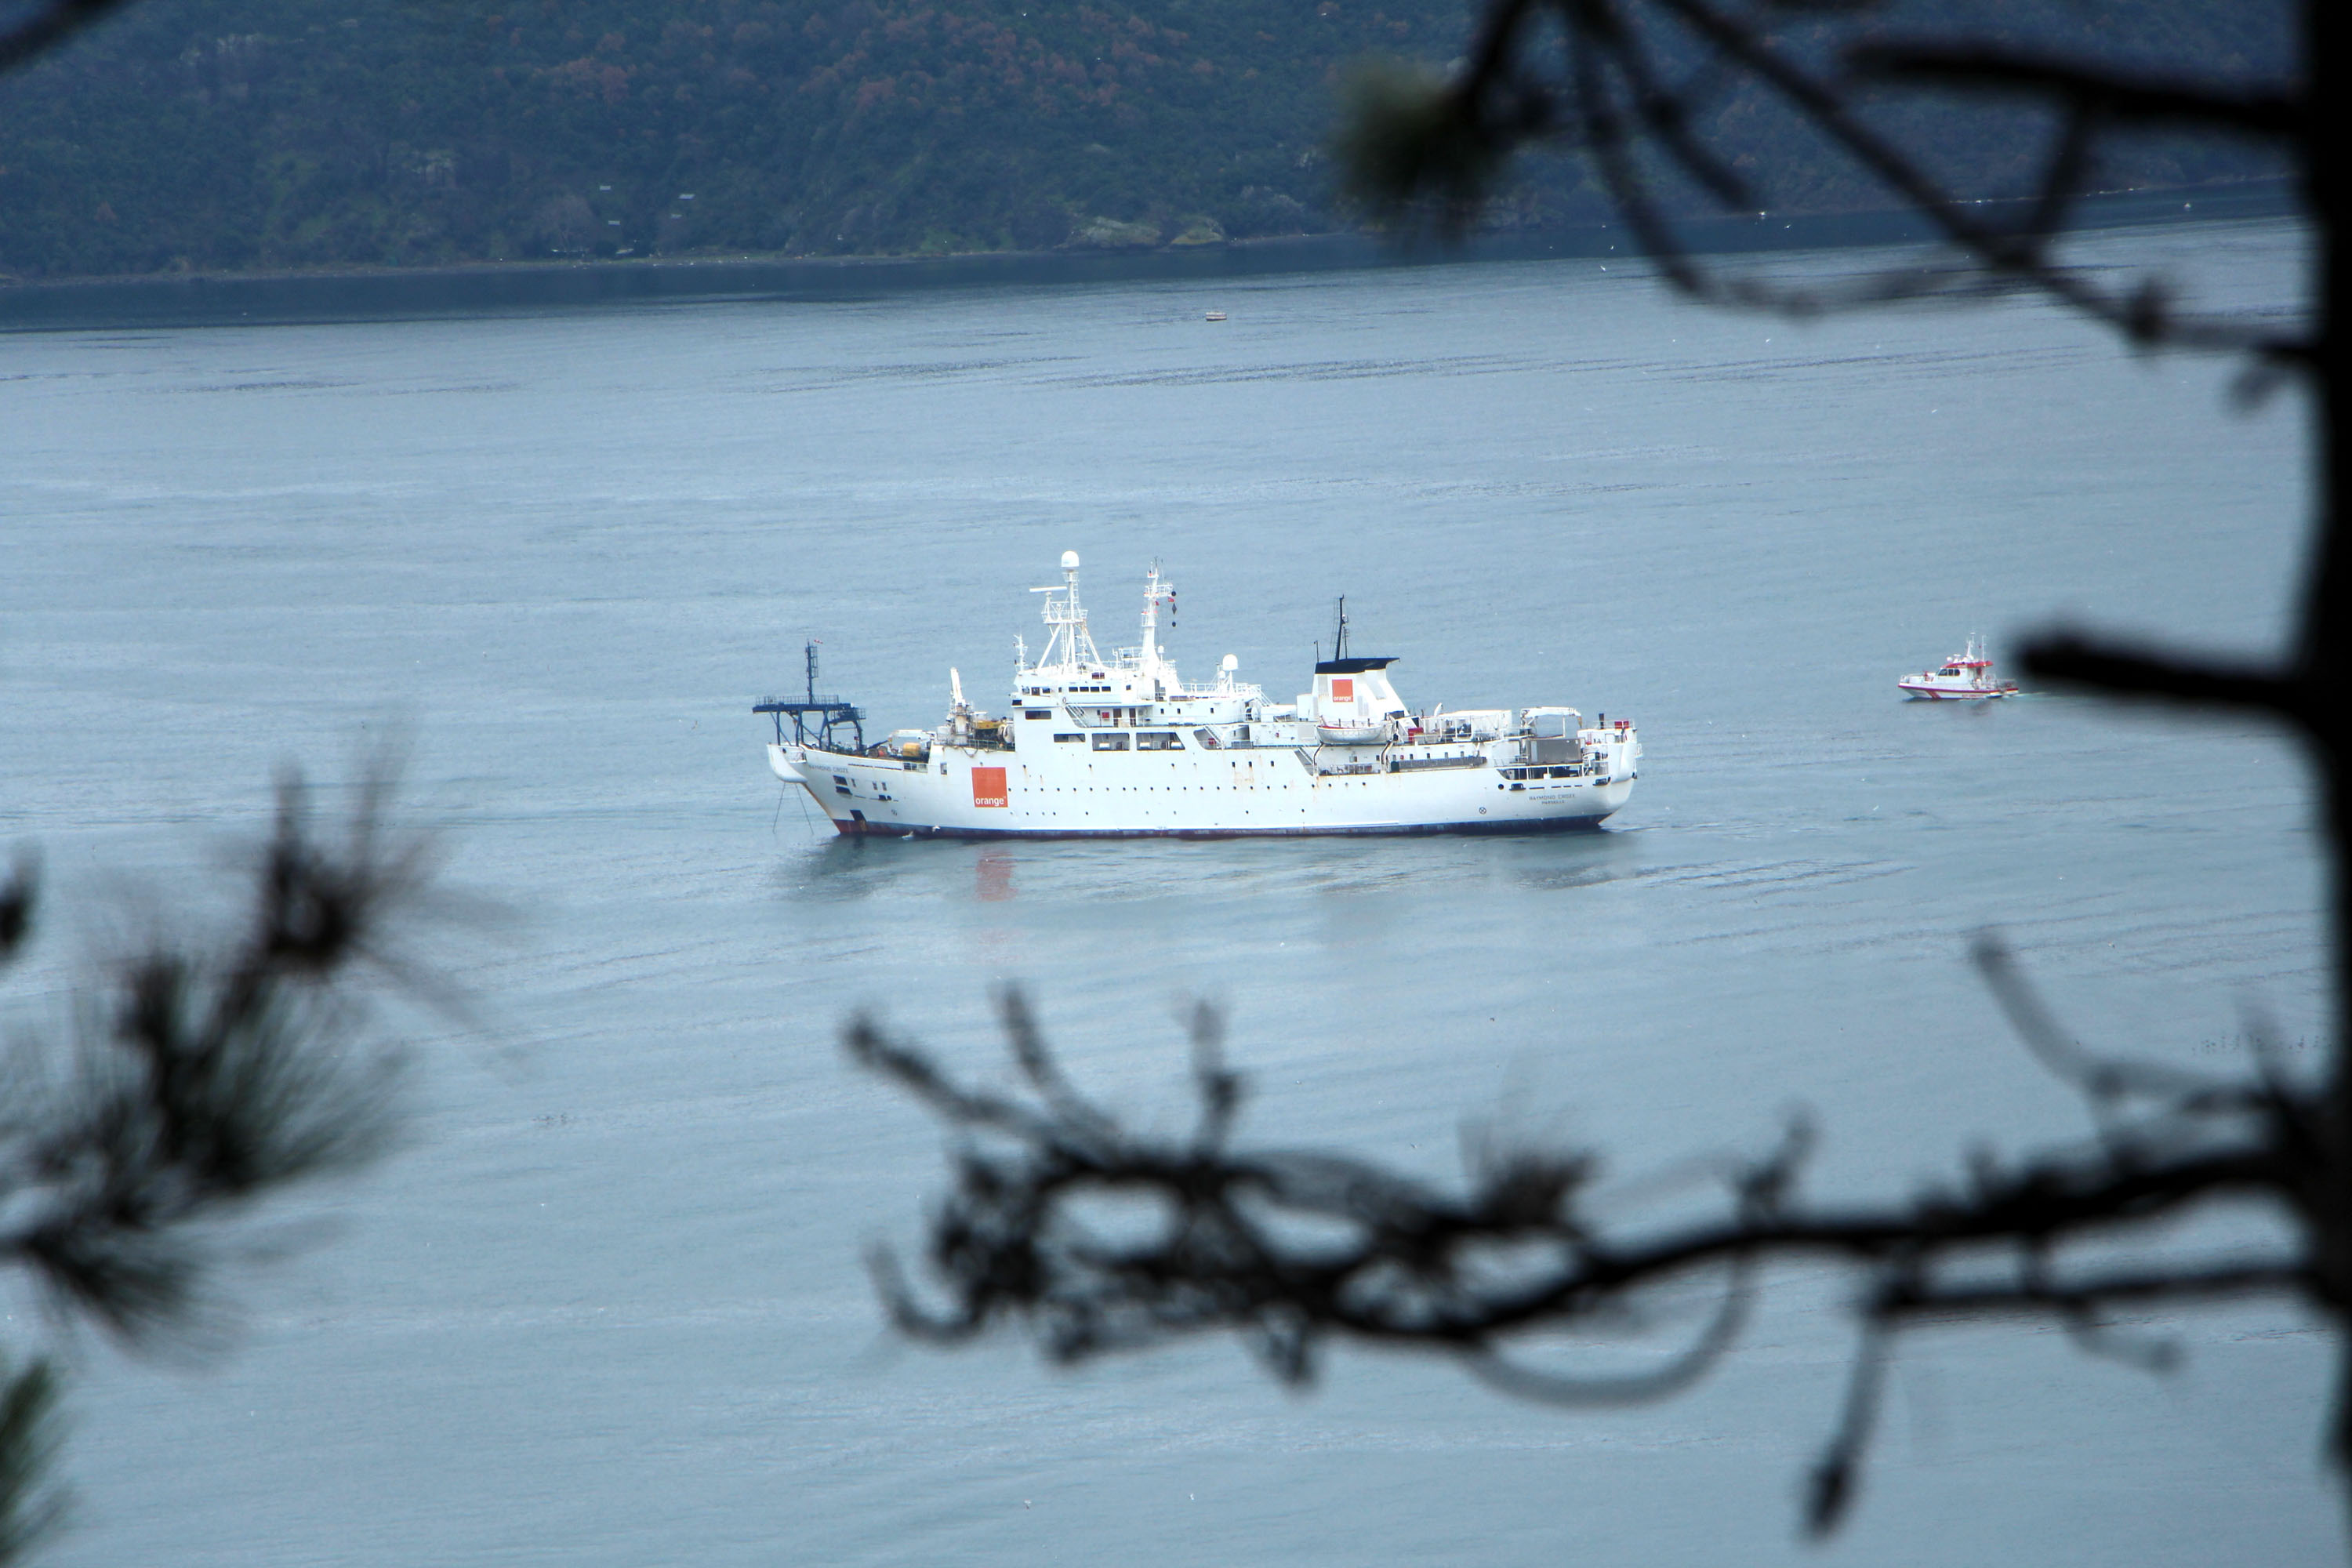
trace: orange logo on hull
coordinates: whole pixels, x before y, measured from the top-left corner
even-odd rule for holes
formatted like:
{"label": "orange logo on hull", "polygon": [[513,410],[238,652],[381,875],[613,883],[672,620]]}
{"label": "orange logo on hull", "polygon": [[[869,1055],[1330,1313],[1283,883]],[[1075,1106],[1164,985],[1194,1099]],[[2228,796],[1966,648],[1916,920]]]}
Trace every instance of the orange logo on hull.
{"label": "orange logo on hull", "polygon": [[971,774],[973,805],[981,807],[1005,807],[1009,805],[1005,769],[1002,767],[973,767]]}
{"label": "orange logo on hull", "polygon": [[1331,695],[1335,701],[1345,702],[1353,700],[1353,679],[1335,679],[1331,683]]}

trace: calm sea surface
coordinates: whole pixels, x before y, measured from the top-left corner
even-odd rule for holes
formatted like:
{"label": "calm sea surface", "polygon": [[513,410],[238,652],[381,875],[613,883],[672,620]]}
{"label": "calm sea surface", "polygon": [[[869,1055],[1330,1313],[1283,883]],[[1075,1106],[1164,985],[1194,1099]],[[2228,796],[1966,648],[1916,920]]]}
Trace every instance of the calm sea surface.
{"label": "calm sea surface", "polygon": [[[416,814],[446,829],[454,883],[496,906],[422,935],[474,1016],[417,1015],[405,1147],[372,1173],[273,1211],[265,1241],[295,1248],[235,1274],[245,1329],[226,1357],[131,1362],[90,1341],[74,1352],[65,1564],[769,1563],[1641,1564],[2330,1562],[2341,1537],[2318,1456],[2328,1344],[2292,1312],[2233,1310],[2163,1325],[2190,1353],[2169,1377],[2088,1360],[2040,1329],[1949,1327],[1905,1342],[1856,1521],[1823,1551],[1796,1542],[1796,1490],[1836,1415],[1850,1338],[1834,1275],[1788,1272],[1748,1339],[1698,1391],[1657,1408],[1580,1414],[1509,1403],[1434,1363],[1345,1352],[1298,1398],[1211,1341],[1065,1373],[1010,1341],[940,1355],[882,1333],[860,1253],[911,1239],[943,1176],[936,1131],[841,1058],[839,1024],[869,1006],[975,1075],[1002,1076],[990,990],[1025,984],[1082,1081],[1145,1124],[1181,1124],[1185,998],[1224,1004],[1258,1141],[1373,1151],[1444,1176],[1465,1125],[1603,1148],[1638,1222],[1645,1173],[1769,1144],[1796,1105],[1825,1127],[1816,1191],[1906,1193],[1983,1141],[2005,1152],[2084,1130],[2083,1111],[2011,1039],[1964,960],[1970,932],[2002,926],[2086,1039],[2229,1068],[2255,1014],[2316,1060],[2318,862],[2297,758],[2259,727],[2171,724],[2036,695],[1981,710],[1898,702],[1892,681],[1959,645],[2067,616],[2195,647],[2274,647],[2302,539],[2302,411],[2228,412],[2227,365],[2131,356],[2035,304],[1877,314],[1805,328],[1685,307],[1633,271],[1586,261],[1476,265],[1233,283],[960,292],[827,305],[728,304],[469,321],[0,337],[0,837],[44,847],[60,911],[5,1003],[11,1030],[56,1021],[69,962],[168,907],[265,820],[271,771],[289,758],[340,784],[366,738],[405,725]],[[1649,754],[1633,804],[1601,834],[1550,839],[1069,844],[838,843],[766,773],[752,701],[797,685],[803,637],[881,727],[934,721],[952,667],[993,706],[1060,551],[1081,551],[1098,633],[1121,642],[1151,556],[1181,584],[1174,656],[1199,679],[1227,651],[1280,698],[1297,689],[1337,594],[1415,705],[1562,701],[1641,721]],[[2108,234],[2096,257],[2162,263],[2231,309],[2292,300],[2292,235],[2261,224]]]}

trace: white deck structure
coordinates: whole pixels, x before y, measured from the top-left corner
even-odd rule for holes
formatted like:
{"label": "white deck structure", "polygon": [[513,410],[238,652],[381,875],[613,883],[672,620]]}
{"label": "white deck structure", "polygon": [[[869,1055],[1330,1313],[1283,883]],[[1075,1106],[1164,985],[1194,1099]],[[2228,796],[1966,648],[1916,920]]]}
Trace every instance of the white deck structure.
{"label": "white deck structure", "polygon": [[1525,832],[1594,826],[1625,804],[1637,776],[1642,745],[1631,721],[1587,726],[1575,709],[1557,706],[1412,713],[1387,674],[1392,658],[1347,658],[1344,640],[1315,669],[1313,690],[1276,706],[1257,685],[1238,680],[1231,654],[1213,684],[1183,683],[1157,639],[1160,611],[1174,593],[1154,564],[1147,579],[1139,647],[1099,654],[1078,595],[1076,553],[1063,554],[1063,584],[1042,589],[1047,646],[1033,664],[1020,647],[1009,713],[997,719],[971,708],[952,670],[949,717],[932,730],[898,730],[877,745],[842,747],[837,730],[783,731],[783,703],[759,708],[779,715],[769,765],[779,779],[803,786],[840,833],[970,838]]}

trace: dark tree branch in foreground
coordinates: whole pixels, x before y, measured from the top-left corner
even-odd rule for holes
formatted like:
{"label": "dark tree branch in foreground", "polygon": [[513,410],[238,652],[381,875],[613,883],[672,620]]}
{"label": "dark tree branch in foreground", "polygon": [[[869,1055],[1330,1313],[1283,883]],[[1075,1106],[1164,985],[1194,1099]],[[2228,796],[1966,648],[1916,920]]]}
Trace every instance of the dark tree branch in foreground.
{"label": "dark tree branch in foreground", "polygon": [[[1492,0],[1455,75],[1369,75],[1341,145],[1353,186],[1375,216],[1462,232],[1517,149],[1539,141],[1577,147],[1665,281],[1699,300],[1797,314],[1963,288],[2025,288],[2109,327],[2134,347],[2224,350],[2248,357],[2247,395],[2297,376],[2315,398],[2317,529],[2290,652],[2275,664],[2178,659],[2062,632],[2032,644],[2026,664],[2042,680],[2113,697],[2276,717],[2312,753],[2332,869],[2329,966],[2336,983],[2333,1054],[2322,1082],[2296,1083],[2265,1057],[2252,1081],[2218,1079],[2086,1054],[2057,1026],[1997,945],[1980,944],[1979,964],[2028,1047],[2093,1110],[2094,1138],[2001,1161],[1986,1154],[1918,1196],[1844,1205],[1803,1198],[1804,1129],[1731,1172],[1712,1217],[1640,1224],[1606,1213],[1593,1194],[1599,1157],[1582,1151],[1494,1152],[1450,1192],[1359,1158],[1237,1149],[1231,1137],[1241,1089],[1219,1060],[1214,1018],[1197,1021],[1199,1128],[1188,1140],[1126,1130],[1063,1079],[1016,996],[1004,1020],[1028,1092],[1010,1097],[967,1087],[862,1020],[847,1035],[854,1056],[925,1102],[955,1137],[955,1187],[931,1219],[927,1254],[943,1299],[928,1306],[885,1256],[876,1268],[894,1320],[909,1335],[956,1342],[1005,1322],[1024,1324],[1057,1359],[1076,1360],[1206,1331],[1240,1333],[1281,1378],[1305,1381],[1329,1340],[1444,1352],[1509,1393],[1576,1404],[1660,1397],[1700,1376],[1735,1342],[1760,1272],[1784,1259],[1830,1260],[1857,1279],[1858,1344],[1843,1410],[1811,1478],[1805,1517],[1815,1532],[1833,1528],[1851,1501],[1896,1339],[1920,1322],[2025,1318],[2059,1323],[2088,1352],[2161,1367],[2170,1347],[2116,1332],[2115,1315],[2248,1297],[2300,1303],[2337,1331],[2340,1369],[2332,1445],[2340,1470],[2352,1458],[2352,1360],[2340,1342],[2352,1300],[2352,1074],[2343,1058],[2352,935],[2342,857],[2352,837],[2345,609],[2352,575],[2336,506],[2347,431],[2334,332],[2352,292],[2343,248],[2345,32],[2341,7],[2305,0],[2303,79],[2257,88],[2148,76],[1960,42],[1870,40],[1833,76],[1814,68],[1832,13],[1870,14],[1870,4],[1732,6],[1711,0]],[[2134,125],[2274,142],[2297,161],[2316,255],[2306,330],[2183,315],[2155,279],[2121,288],[2064,264],[2055,247],[2093,177],[2103,136]],[[1695,186],[1734,212],[1770,207],[1762,182],[1704,131],[1706,107],[1727,79],[1759,87],[1929,223],[1964,268],[1885,275],[1840,293],[1782,285],[1705,262],[1684,244],[1668,188]],[[1884,132],[1863,94],[1921,87],[2048,109],[2059,125],[2018,222],[2000,223],[1959,200]],[[1529,1341],[1655,1329],[1699,1295],[1714,1305],[1648,1373],[1581,1377],[1530,1360]],[[2211,1212],[2259,1222],[2231,1234],[2271,1238],[2187,1253],[2165,1227]]]}
{"label": "dark tree branch in foreground", "polygon": [[2042,680],[2120,699],[2159,701],[2200,710],[2239,709],[2279,719],[2306,731],[2325,721],[2331,697],[2308,690],[2305,682],[2264,666],[2203,659],[2184,659],[2061,631],[2034,638],[2023,649],[2027,667]]}
{"label": "dark tree branch in foreground", "polygon": [[1983,45],[1861,45],[1847,54],[1849,67],[1864,79],[1958,87],[2061,103],[2116,126],[2160,126],[2229,132],[2263,141],[2289,142],[2304,132],[2303,104],[2294,94],[2271,90],[2210,87],[2189,80],[2128,76],[2073,62]]}
{"label": "dark tree branch in foreground", "polygon": [[[1339,143],[1347,185],[1370,216],[1407,229],[1427,221],[1454,236],[1472,226],[1514,152],[1534,142],[1580,149],[1634,238],[1675,288],[1711,301],[1798,314],[1986,282],[2032,288],[2119,331],[2134,342],[2248,352],[2269,363],[2305,363],[2316,347],[2310,336],[2180,313],[2154,279],[2120,289],[2060,263],[2051,251],[2095,171],[2098,142],[2113,130],[2180,127],[2297,148],[2312,126],[2299,91],[2130,76],[2071,61],[1966,43],[1871,43],[1849,48],[1836,75],[1809,68],[1777,31],[1819,29],[1834,13],[1868,16],[1874,5],[1788,5],[1752,10],[1700,0],[1494,0],[1461,68],[1451,77],[1396,68],[1364,75]],[[1739,148],[1710,140],[1705,113],[1726,79],[1752,82],[1813,129],[1900,206],[1920,214],[1974,270],[1958,278],[1927,269],[1882,275],[1843,293],[1787,286],[1708,266],[1685,245],[1661,186],[1679,180],[1706,194],[1726,215],[1754,215],[1775,205],[1767,183],[1744,169]],[[2045,153],[2022,224],[2002,226],[1955,193],[1872,120],[1861,95],[1872,87],[1925,87],[1969,96],[2014,98],[2056,111],[2064,128]]]}
{"label": "dark tree branch in foreground", "polygon": [[[2100,1132],[2089,1142],[2004,1163],[1985,1156],[1938,1188],[1879,1205],[1808,1202],[1800,1190],[1811,1134],[1799,1125],[1774,1150],[1728,1171],[1716,1215],[1643,1228],[1613,1221],[1593,1192],[1602,1163],[1590,1151],[1489,1151],[1454,1192],[1343,1155],[1239,1149],[1232,1137],[1242,1086],[1222,1061],[1217,1017],[1202,1009],[1193,1024],[1198,1121],[1189,1137],[1159,1137],[1125,1129],[1063,1078],[1017,993],[1003,997],[1003,1023],[1027,1092],[1010,1096],[956,1083],[925,1055],[859,1020],[847,1037],[855,1058],[922,1100],[958,1141],[955,1188],[929,1222],[929,1262],[945,1300],[928,1305],[886,1255],[876,1259],[882,1291],[900,1330],[929,1341],[960,1342],[1007,1322],[1029,1327],[1055,1359],[1073,1362],[1202,1331],[1237,1332],[1284,1381],[1307,1382],[1330,1340],[1441,1352],[1509,1393],[1567,1404],[1622,1403],[1670,1394],[1704,1373],[1736,1340],[1757,1274],[1776,1262],[1830,1260],[1856,1272],[1863,1337],[1845,1413],[1814,1477],[1808,1519],[1817,1531],[1833,1526],[1851,1495],[1891,1337],[1921,1321],[2027,1316],[2060,1323],[2094,1349],[2112,1349],[2106,1321],[2115,1310],[2251,1296],[2319,1302],[2315,1276],[2296,1257],[2215,1256],[2134,1264],[2080,1255],[2152,1224],[2224,1205],[2252,1205],[2297,1224],[2315,1170],[2315,1097],[2274,1077],[2252,1085],[2086,1058],[2053,1030],[2000,949],[1986,943],[1979,962],[2030,1044],[2094,1106]],[[1530,1361],[1528,1342],[1551,1334],[1621,1338],[1654,1327],[1695,1291],[1715,1301],[1685,1344],[1645,1374],[1580,1375]]]}
{"label": "dark tree branch in foreground", "polygon": [[6,26],[0,27],[0,73],[16,68],[61,45],[123,6],[128,0],[47,0],[32,7],[29,15],[10,18]]}
{"label": "dark tree branch in foreground", "polygon": [[[391,942],[414,914],[435,868],[428,840],[393,831],[386,821],[392,772],[373,771],[340,834],[320,833],[299,779],[281,784],[273,833],[257,858],[245,925],[226,945],[161,931],[117,962],[105,981],[82,997],[72,1037],[58,1043],[19,1031],[7,1043],[0,1101],[0,1263],[37,1282],[63,1320],[91,1322],[134,1347],[198,1325],[219,1259],[222,1224],[290,1184],[357,1167],[381,1151],[392,1128],[396,1056],[373,1045],[361,982],[371,973],[400,978],[404,968]],[[0,1561],[6,1561],[55,1520],[56,1503],[38,1485],[48,1448],[55,1377],[45,1358],[0,1371]],[[0,963],[18,953],[34,926],[36,874],[26,859],[0,890]]]}
{"label": "dark tree branch in foreground", "polygon": [[[1957,280],[2027,288],[2112,329],[2134,346],[2222,350],[2248,356],[2241,394],[2256,397],[2284,376],[2299,374],[2315,405],[2313,549],[2286,656],[2273,663],[2169,658],[2067,631],[2041,638],[2025,650],[2028,671],[2055,685],[2126,700],[2273,715],[2304,742],[2319,773],[2319,815],[2331,865],[2328,963],[2336,987],[2328,1082],[2284,1129],[2296,1137],[2293,1213],[2302,1227],[2302,1292],[2341,1332],[2352,1296],[2352,894],[2343,857],[2352,842],[2352,758],[2347,630],[2352,558],[2337,505],[2352,437],[2338,369],[2337,326],[2352,304],[2352,268],[2342,237],[2352,197],[2346,182],[2347,24],[2342,6],[2304,0],[2299,78],[2259,85],[2117,70],[2104,64],[2029,54],[1971,39],[1859,40],[1832,74],[1802,63],[1830,54],[1828,26],[1842,16],[1874,20],[1874,5],[1782,3],[1742,8],[1707,0],[1490,0],[1463,68],[1444,79],[1393,75],[1369,79],[1341,143],[1353,185],[1371,210],[1403,224],[1422,216],[1460,233],[1514,151],[1534,142],[1565,142],[1585,153],[1638,243],[1671,286],[1706,300],[1798,314],[1948,288],[1954,279],[1933,273],[1887,274],[1840,295],[1783,287],[1706,265],[1685,247],[1661,195],[1662,183],[1695,185],[1733,210],[1769,207],[1769,195],[1696,129],[1709,96],[1727,77],[1759,86],[1878,181],[1895,203],[1919,214],[1968,266]],[[2306,327],[2289,331],[2180,314],[2158,279],[2118,289],[2064,264],[2054,248],[2095,172],[2100,141],[2116,129],[2151,126],[2274,144],[2294,165],[2313,246]],[[2021,222],[2003,226],[1958,199],[1874,123],[1868,97],[1909,87],[2047,110],[2060,121]],[[2333,1445],[2339,1468],[2352,1464],[2352,1346],[2342,1354]],[[2149,1289],[2177,1277],[2186,1289],[2221,1279],[2155,1269]],[[1669,56],[1705,63],[1677,79],[1664,63]]]}

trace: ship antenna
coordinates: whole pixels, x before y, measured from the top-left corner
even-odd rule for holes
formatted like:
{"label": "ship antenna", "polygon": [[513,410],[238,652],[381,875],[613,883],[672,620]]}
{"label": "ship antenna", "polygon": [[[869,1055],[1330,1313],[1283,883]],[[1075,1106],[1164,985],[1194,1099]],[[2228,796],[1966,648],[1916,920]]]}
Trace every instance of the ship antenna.
{"label": "ship antenna", "polygon": [[816,701],[814,688],[818,668],[818,639],[812,638],[807,641],[804,649],[806,678],[807,700],[813,707]]}
{"label": "ship antenna", "polygon": [[1345,612],[1345,599],[1343,595],[1339,598],[1333,659],[1337,661],[1345,658],[1345,643],[1348,620]]}

